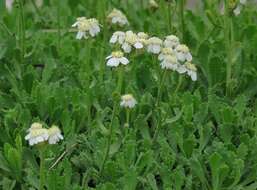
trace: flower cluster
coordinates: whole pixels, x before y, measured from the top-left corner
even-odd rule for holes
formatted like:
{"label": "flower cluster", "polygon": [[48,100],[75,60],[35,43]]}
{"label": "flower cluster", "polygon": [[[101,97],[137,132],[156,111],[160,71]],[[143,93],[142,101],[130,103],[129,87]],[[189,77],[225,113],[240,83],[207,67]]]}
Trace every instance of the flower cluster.
{"label": "flower cluster", "polygon": [[113,9],[109,15],[107,17],[108,22],[110,22],[112,24],[116,24],[121,27],[127,25],[129,25],[129,23],[126,17],[120,10],[114,9]]}
{"label": "flower cluster", "polygon": [[239,15],[243,7],[244,5],[245,7],[246,1],[247,0],[239,0],[239,2],[238,2],[233,10],[234,15],[237,16]]}
{"label": "flower cluster", "polygon": [[73,27],[77,27],[78,31],[77,36],[76,34],[76,39],[80,39],[84,38],[86,39],[90,37],[88,36],[95,37],[100,31],[100,25],[97,19],[93,18],[88,19],[85,17],[79,17],[76,22],[71,26]]}
{"label": "flower cluster", "polygon": [[[123,31],[117,31],[113,33],[113,34],[109,42],[117,46],[121,49],[126,53],[131,53],[133,49],[144,49],[146,52],[154,54],[158,56],[159,61],[161,61],[160,65],[162,69],[164,69],[176,71],[180,74],[186,73],[193,81],[197,81],[197,71],[196,67],[192,63],[192,56],[189,49],[185,44],[181,44],[179,38],[174,35],[170,35],[166,36],[164,40],[157,37],[150,37],[144,32],[135,33],[131,31],[121,32]],[[124,56],[122,52],[118,51],[119,52],[114,52],[109,56],[105,59],[108,59],[107,66],[116,67],[120,64],[126,65],[130,62]]]}
{"label": "flower cluster", "polygon": [[43,142],[48,142],[48,144],[55,144],[61,140],[63,139],[63,137],[60,130],[57,126],[53,125],[52,127],[48,129],[44,128],[43,127],[41,123],[33,123],[29,129],[28,128],[28,133],[25,137],[25,140],[28,140],[30,145],[32,146]]}
{"label": "flower cluster", "polygon": [[148,35],[145,33],[141,32],[137,33],[137,34],[131,31],[121,32],[123,31],[117,31],[115,32],[114,32],[110,40],[110,43],[113,44],[118,44],[125,53],[129,53],[131,52],[133,48],[138,49],[142,49],[146,44],[147,38],[148,40]]}

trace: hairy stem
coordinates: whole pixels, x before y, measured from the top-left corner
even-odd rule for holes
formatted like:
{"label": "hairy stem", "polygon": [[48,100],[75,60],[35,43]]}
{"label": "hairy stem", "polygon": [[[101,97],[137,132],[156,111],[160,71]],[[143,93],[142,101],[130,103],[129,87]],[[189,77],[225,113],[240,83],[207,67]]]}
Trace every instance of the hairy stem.
{"label": "hairy stem", "polygon": [[[164,70],[162,76],[158,89],[158,91],[156,103],[156,107],[158,110],[160,99],[161,101],[162,90],[164,83],[167,73],[167,70]],[[158,116],[158,121],[156,127],[153,138],[153,139],[152,143],[153,141],[153,145],[156,140],[158,136],[160,128],[161,122],[161,114],[159,118]],[[156,112],[157,113],[158,113],[157,109]]]}

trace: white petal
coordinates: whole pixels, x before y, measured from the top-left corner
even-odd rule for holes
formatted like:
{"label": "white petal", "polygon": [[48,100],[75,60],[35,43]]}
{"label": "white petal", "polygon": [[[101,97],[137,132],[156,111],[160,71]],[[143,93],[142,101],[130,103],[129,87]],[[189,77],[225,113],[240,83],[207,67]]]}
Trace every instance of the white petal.
{"label": "white petal", "polygon": [[190,62],[192,61],[192,56],[190,52],[186,54],[186,60]]}
{"label": "white petal", "polygon": [[117,67],[119,64],[119,60],[116,58],[112,58],[107,61],[107,66],[113,67]]}
{"label": "white petal", "polygon": [[80,39],[78,40],[82,39],[83,35],[84,37],[85,32],[83,32],[79,31],[76,36],[76,39]]}
{"label": "white petal", "polygon": [[177,72],[181,74],[186,72],[188,70],[184,67],[186,66],[180,65],[178,65]]}
{"label": "white petal", "polygon": [[123,65],[127,65],[129,62],[129,60],[125,57],[120,58],[119,60]]}
{"label": "white petal", "polygon": [[118,38],[117,35],[112,35],[111,40],[110,38],[110,43],[116,43]]}
{"label": "white petal", "polygon": [[185,57],[184,53],[180,52],[179,52],[175,55],[177,55],[177,59],[180,61],[184,62],[186,58]]}
{"label": "white petal", "polygon": [[143,48],[143,44],[139,42],[136,42],[134,45],[134,46],[136,49],[140,49]]}
{"label": "white petal", "polygon": [[112,58],[112,55],[110,55],[106,57],[106,60]]}
{"label": "white petal", "polygon": [[233,11],[236,17],[237,16],[239,15],[241,10],[240,6],[237,6],[236,9],[233,10]]}
{"label": "white petal", "polygon": [[131,46],[127,43],[123,43],[122,48],[124,51],[124,52],[129,53],[131,52]]}
{"label": "white petal", "polygon": [[197,73],[193,71],[192,71],[190,76],[191,76],[192,81],[196,81],[197,79]]}

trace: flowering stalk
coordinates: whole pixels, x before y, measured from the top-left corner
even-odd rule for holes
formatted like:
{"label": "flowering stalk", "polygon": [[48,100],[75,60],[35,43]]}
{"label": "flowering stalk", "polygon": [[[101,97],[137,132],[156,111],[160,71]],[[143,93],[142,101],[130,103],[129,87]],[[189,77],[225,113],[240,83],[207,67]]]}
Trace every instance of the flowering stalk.
{"label": "flowering stalk", "polygon": [[[107,147],[104,157],[102,165],[99,174],[100,172],[99,176],[101,176],[103,172],[105,165],[106,162],[108,158],[110,150],[111,143],[112,139],[113,129],[113,124],[116,113],[118,109],[118,102],[115,97],[114,101],[114,106],[111,119],[110,126],[110,130],[109,135],[107,141]],[[122,67],[120,68],[119,69],[118,85],[117,88],[116,93],[120,94],[118,95],[120,96],[122,88],[123,76],[123,69]]]}
{"label": "flowering stalk", "polygon": [[126,109],[126,124],[124,125],[129,126],[130,116],[130,109]]}
{"label": "flowering stalk", "polygon": [[229,3],[227,0],[225,0],[225,11],[224,26],[224,30],[225,46],[227,57],[226,74],[226,95],[230,95],[231,93],[231,84],[232,66],[232,47],[231,36],[230,36],[232,32],[232,18],[230,14],[230,10]]}
{"label": "flowering stalk", "polygon": [[[167,74],[167,70],[165,69],[163,72],[162,76],[158,89],[156,104],[156,108],[160,107],[159,106],[159,103],[161,98],[162,92],[162,88]],[[152,143],[153,141],[153,145],[156,140],[160,129],[161,121],[161,117],[159,117],[158,120],[154,134],[153,139]]]}
{"label": "flowering stalk", "polygon": [[18,1],[19,5],[19,12],[20,16],[19,21],[19,45],[21,53],[20,54],[20,59],[21,65],[24,61],[25,49],[25,30],[24,17],[24,13],[23,4],[22,0],[20,0]]}

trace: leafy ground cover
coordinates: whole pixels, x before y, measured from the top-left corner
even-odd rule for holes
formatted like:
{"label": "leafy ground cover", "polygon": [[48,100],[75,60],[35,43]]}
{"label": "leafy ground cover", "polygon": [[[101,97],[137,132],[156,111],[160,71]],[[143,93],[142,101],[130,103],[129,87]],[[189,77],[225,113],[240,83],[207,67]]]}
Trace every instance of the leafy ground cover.
{"label": "leafy ground cover", "polygon": [[[20,189],[25,190],[43,189],[56,190],[80,190],[88,189],[111,190],[156,189],[171,190],[253,190],[257,189],[257,54],[257,7],[255,1],[238,1],[234,0],[220,1],[203,1],[193,9],[187,9],[185,0],[160,0],[155,2],[146,0],[46,0],[40,7],[35,0],[28,1],[16,0],[11,11],[5,8],[3,0],[0,6],[0,135],[0,188],[4,190]],[[151,37],[155,36],[163,40],[169,35],[176,35],[182,44],[187,44],[193,59],[188,58],[197,74],[196,79],[190,74],[182,73],[169,62],[161,62],[156,54],[149,52],[149,41],[138,41],[146,47],[122,53],[130,62],[116,67],[107,65],[106,57],[110,55],[116,57],[121,54],[111,52],[127,49],[109,41],[115,31],[128,31],[145,32]],[[25,138],[31,125],[36,122],[48,129],[53,125],[59,126],[63,138],[59,143],[49,144],[45,141],[31,147]],[[79,28],[72,26],[78,17],[97,18],[100,25],[100,32],[93,37],[88,34],[88,39],[75,39]],[[107,16],[115,8],[123,12],[129,23],[122,26],[112,24]],[[131,94],[136,104],[129,108],[119,105],[125,94]],[[180,57],[175,47],[176,56],[168,60],[175,61],[178,67],[186,65],[174,59]]]}

